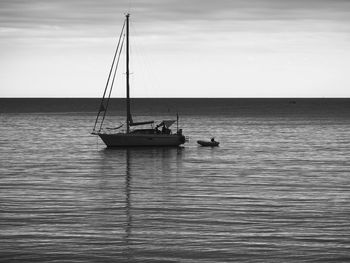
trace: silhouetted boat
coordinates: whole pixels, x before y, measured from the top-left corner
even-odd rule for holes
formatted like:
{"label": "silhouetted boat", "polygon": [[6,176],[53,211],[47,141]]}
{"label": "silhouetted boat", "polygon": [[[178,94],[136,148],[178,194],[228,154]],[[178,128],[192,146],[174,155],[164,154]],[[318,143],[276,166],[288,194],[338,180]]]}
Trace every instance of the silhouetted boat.
{"label": "silhouetted boat", "polygon": [[[107,82],[96,119],[92,134],[99,136],[108,147],[148,146],[178,146],[186,142],[186,138],[182,133],[182,129],[178,129],[178,114],[176,120],[165,120],[154,126],[155,121],[134,122],[130,111],[129,80],[129,19],[130,15],[126,13],[126,18],[121,31],[117,47],[114,56],[112,65],[109,74]],[[106,114],[117,70],[122,49],[124,44],[124,40],[126,40],[125,48],[126,50],[126,131],[114,132],[120,129],[123,125],[116,128],[104,130],[102,127]],[[151,128],[143,129],[132,129],[132,127],[140,125],[151,125]],[[176,134],[170,130],[170,126],[176,122],[177,124]],[[103,117],[99,124],[98,122],[100,117]],[[108,96],[106,99],[107,90],[109,88]],[[161,130],[158,128],[162,127]]]}
{"label": "silhouetted boat", "polygon": [[208,146],[212,147],[219,146],[219,142],[215,141],[213,137],[210,141],[199,140],[196,142],[202,146]]}

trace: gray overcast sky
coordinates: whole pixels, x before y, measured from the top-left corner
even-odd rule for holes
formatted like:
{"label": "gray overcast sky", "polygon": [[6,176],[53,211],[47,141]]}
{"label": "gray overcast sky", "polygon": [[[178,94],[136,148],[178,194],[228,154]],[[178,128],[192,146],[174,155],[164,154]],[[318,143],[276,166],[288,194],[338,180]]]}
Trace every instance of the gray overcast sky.
{"label": "gray overcast sky", "polygon": [[[0,0],[0,97],[99,97],[102,93],[119,32],[126,12],[131,12],[132,56],[132,95],[136,97],[350,97],[350,1],[344,0],[178,0],[121,1],[113,0]],[[123,81],[124,76],[121,70],[119,87],[113,96],[124,96]]]}

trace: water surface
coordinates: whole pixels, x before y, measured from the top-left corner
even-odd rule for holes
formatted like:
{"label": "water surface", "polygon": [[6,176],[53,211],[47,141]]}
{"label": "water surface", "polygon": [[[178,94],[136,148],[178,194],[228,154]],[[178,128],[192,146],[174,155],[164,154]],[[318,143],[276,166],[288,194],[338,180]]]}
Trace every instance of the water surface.
{"label": "water surface", "polygon": [[[287,114],[247,114],[240,116],[229,112],[222,113],[182,115],[180,122],[185,134],[190,136],[190,142],[179,148],[126,148],[114,150],[106,149],[99,138],[89,135],[95,117],[93,113],[74,112],[68,113],[1,113],[0,118],[0,261],[5,262],[350,262],[350,238],[350,120],[343,111],[338,114]],[[222,143],[216,148],[197,147],[196,140],[214,136]],[[111,121],[118,123],[124,120],[121,116],[114,116]],[[168,119],[172,117],[164,114],[161,118]],[[145,113],[147,119],[155,117]]]}

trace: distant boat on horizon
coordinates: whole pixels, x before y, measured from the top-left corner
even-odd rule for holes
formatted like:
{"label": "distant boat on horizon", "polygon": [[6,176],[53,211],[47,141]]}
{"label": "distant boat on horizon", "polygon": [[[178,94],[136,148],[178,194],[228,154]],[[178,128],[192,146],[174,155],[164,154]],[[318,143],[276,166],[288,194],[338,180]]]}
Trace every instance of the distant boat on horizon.
{"label": "distant boat on horizon", "polygon": [[[107,82],[100,105],[93,130],[91,134],[99,136],[108,148],[109,147],[149,146],[178,146],[185,143],[186,139],[178,125],[179,118],[177,114],[176,120],[164,120],[156,125],[154,120],[150,121],[134,122],[132,118],[130,107],[129,60],[129,20],[130,14],[127,14],[122,28],[110,71]],[[107,132],[103,130],[103,124],[106,114],[119,62],[122,49],[124,44],[124,40],[126,40],[125,48],[126,50],[126,131],[115,132],[125,125],[123,124],[116,128],[107,128]],[[151,125],[151,128],[132,129],[133,126]],[[177,123],[176,132],[174,134],[170,128],[175,122]],[[110,88],[107,98],[105,97],[109,86]],[[98,126],[99,117],[103,117],[102,118]]]}

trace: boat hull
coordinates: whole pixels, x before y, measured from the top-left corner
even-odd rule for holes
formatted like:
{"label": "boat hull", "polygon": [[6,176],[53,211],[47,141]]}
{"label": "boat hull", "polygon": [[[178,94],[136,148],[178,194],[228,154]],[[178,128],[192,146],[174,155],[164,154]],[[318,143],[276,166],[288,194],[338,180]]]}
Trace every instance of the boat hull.
{"label": "boat hull", "polygon": [[103,134],[99,134],[99,136],[103,141],[107,147],[123,147],[146,146],[178,146],[185,143],[185,136],[178,134],[135,134],[129,133]]}
{"label": "boat hull", "polygon": [[202,146],[207,146],[212,147],[219,146],[219,142],[213,141],[215,142],[208,141],[204,141],[200,140],[196,142]]}

